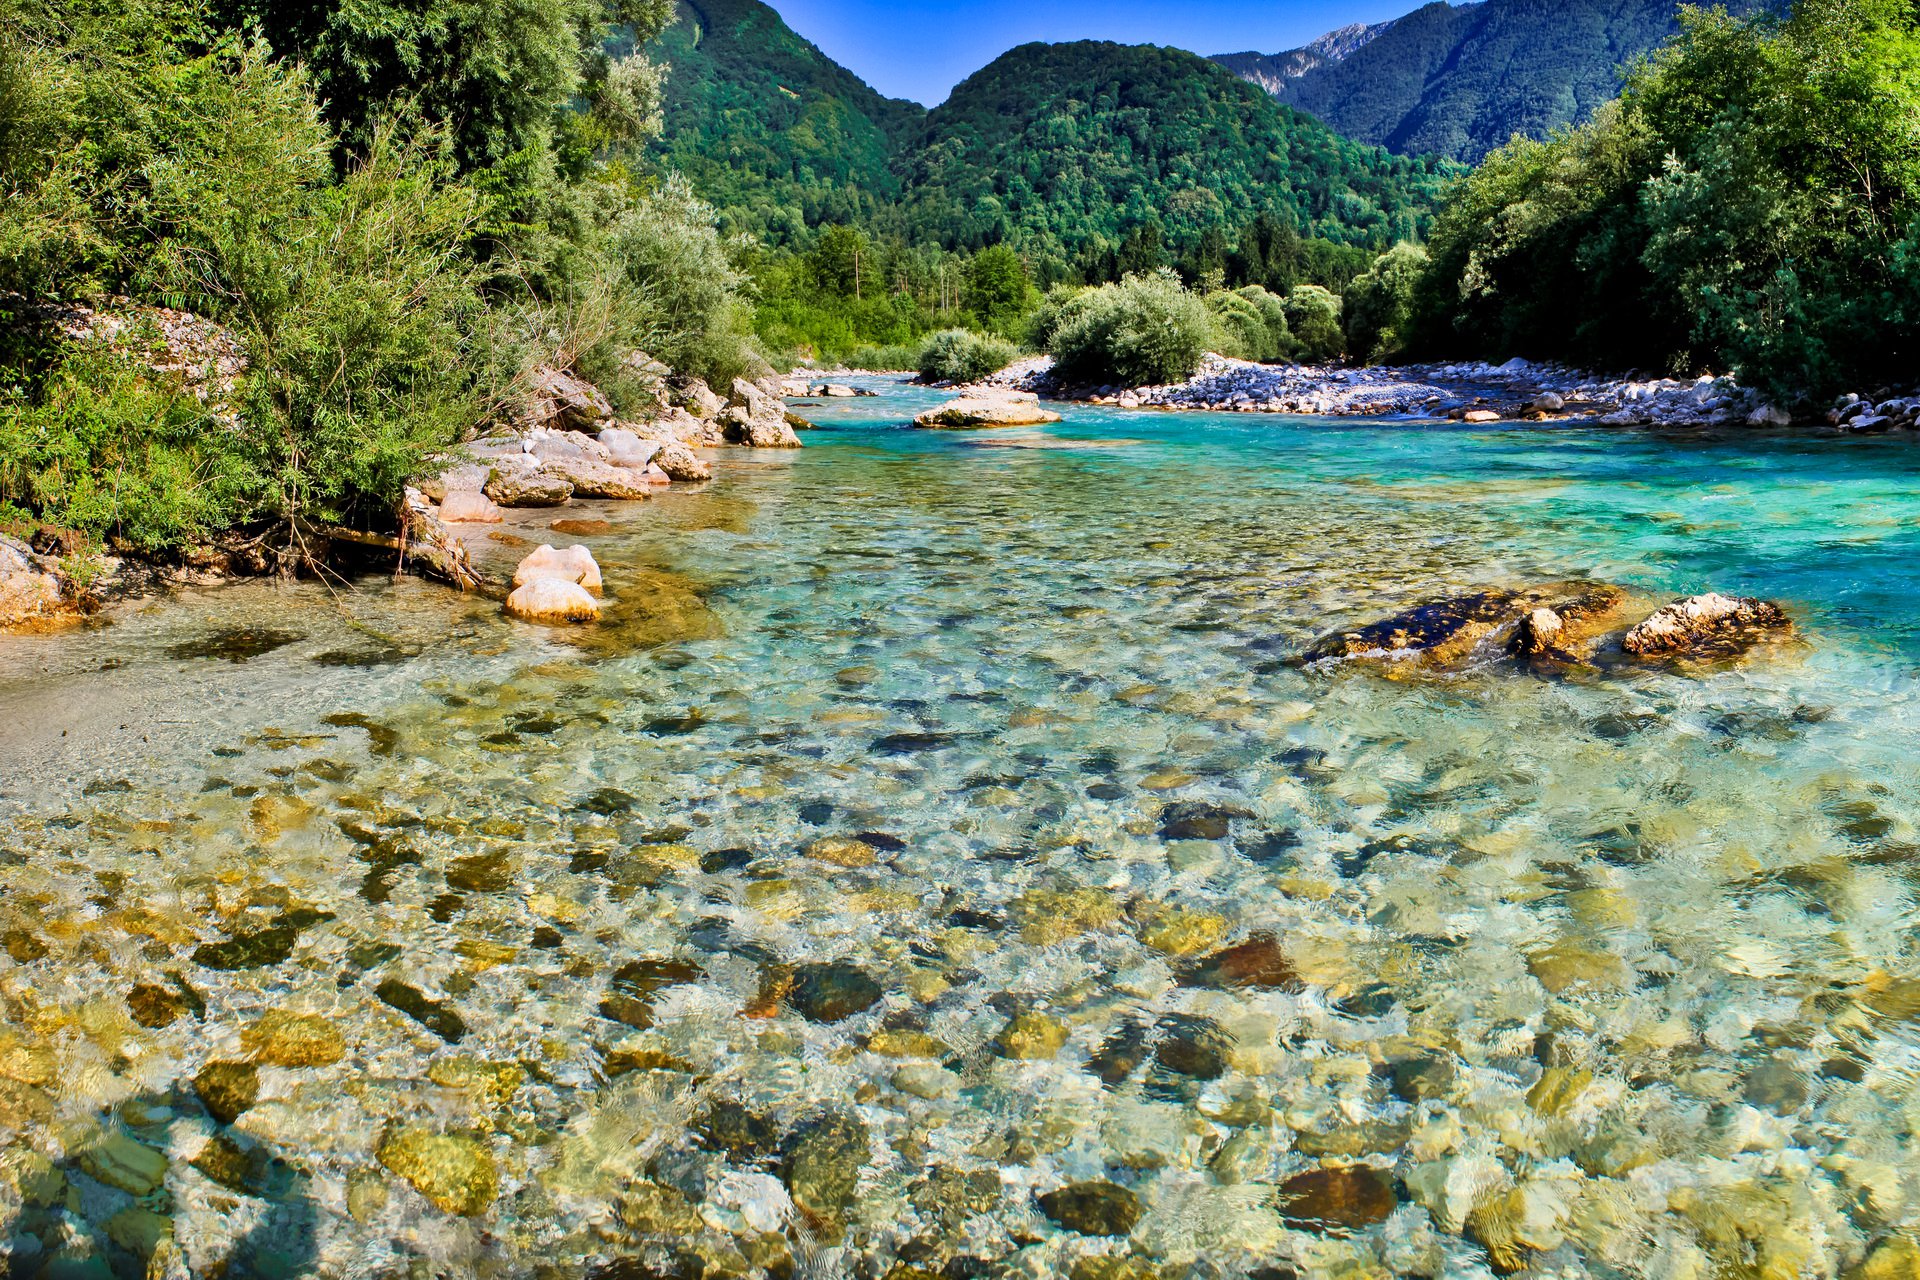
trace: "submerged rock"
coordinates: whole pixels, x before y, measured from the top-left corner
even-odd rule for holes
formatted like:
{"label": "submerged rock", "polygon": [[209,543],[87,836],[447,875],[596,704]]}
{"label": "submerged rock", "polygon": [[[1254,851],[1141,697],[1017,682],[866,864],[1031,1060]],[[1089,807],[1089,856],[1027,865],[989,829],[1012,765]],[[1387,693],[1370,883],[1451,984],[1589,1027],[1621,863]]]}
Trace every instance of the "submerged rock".
{"label": "submerged rock", "polygon": [[785,996],[786,1002],[808,1020],[819,1023],[839,1022],[869,1008],[880,1000],[882,991],[878,983],[860,968],[846,962],[801,965],[792,972],[791,985]]}
{"label": "submerged rock", "polygon": [[230,1124],[254,1105],[258,1098],[260,1087],[258,1068],[254,1062],[231,1061],[212,1061],[205,1064],[193,1078],[194,1089],[211,1115],[222,1124]]}
{"label": "submerged rock", "polygon": [[736,379],[733,385],[733,399],[719,417],[725,437],[730,441],[760,448],[799,448],[802,444],[790,423],[784,402],[743,379]]}
{"label": "submerged rock", "polygon": [[421,1127],[407,1127],[391,1132],[375,1153],[381,1164],[402,1178],[443,1211],[460,1216],[476,1216],[485,1212],[499,1194],[499,1176],[491,1150],[480,1137],[464,1133],[442,1134]]}
{"label": "submerged rock", "polygon": [[1753,598],[1736,598],[1710,593],[1668,604],[1628,632],[1622,645],[1628,653],[1643,657],[1678,656],[1715,657],[1737,656],[1768,638],[1791,630],[1791,620],[1777,604]]}
{"label": "submerged rock", "polygon": [[712,479],[711,466],[697,456],[688,444],[678,441],[662,442],[662,446],[651,462],[673,481],[692,482],[701,482]]}
{"label": "submerged rock", "polygon": [[1305,1230],[1360,1229],[1387,1219],[1399,1203],[1388,1175],[1365,1164],[1346,1167],[1316,1169],[1290,1177],[1281,1184],[1282,1211],[1288,1224]]}
{"label": "submerged rock", "polygon": [[1088,1181],[1069,1185],[1038,1196],[1038,1203],[1046,1216],[1061,1227],[1084,1236],[1105,1237],[1129,1235],[1140,1218],[1140,1207],[1136,1196],[1127,1189],[1109,1181]]}
{"label": "submerged rock", "polygon": [[242,1033],[241,1043],[255,1061],[281,1067],[298,1068],[330,1065],[340,1061],[346,1054],[345,1040],[338,1028],[320,1016],[272,1010]]}
{"label": "submerged rock", "polygon": [[854,1115],[831,1113],[798,1126],[785,1145],[784,1176],[793,1203],[814,1222],[830,1226],[838,1223],[855,1201],[858,1179],[870,1158],[868,1127]]}

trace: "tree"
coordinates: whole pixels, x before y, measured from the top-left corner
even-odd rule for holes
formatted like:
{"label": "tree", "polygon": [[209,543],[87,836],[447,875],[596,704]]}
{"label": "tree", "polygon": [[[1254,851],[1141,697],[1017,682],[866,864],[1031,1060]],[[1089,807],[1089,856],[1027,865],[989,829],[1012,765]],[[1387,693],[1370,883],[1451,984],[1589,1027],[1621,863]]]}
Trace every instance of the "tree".
{"label": "tree", "polygon": [[1032,308],[1034,292],[1025,263],[1011,247],[1000,245],[981,250],[967,266],[965,304],[988,329],[1004,335],[1016,332]]}
{"label": "tree", "polygon": [[1135,386],[1179,382],[1194,375],[1214,333],[1210,315],[1203,302],[1188,291],[1173,272],[1164,269],[1149,275],[1128,277],[1119,284],[1087,290],[1062,301],[1056,315],[1049,318],[1050,347],[1060,374],[1071,382]]}
{"label": "tree", "polygon": [[1290,331],[1299,350],[1300,358],[1310,363],[1321,363],[1336,359],[1345,351],[1345,338],[1341,324],[1341,302],[1338,296],[1318,285],[1302,284],[1294,287],[1285,298],[1284,307]]}
{"label": "tree", "polygon": [[1378,363],[1399,356],[1406,348],[1416,291],[1430,260],[1424,248],[1402,243],[1377,259],[1373,267],[1349,286],[1342,297],[1347,350],[1359,358]]}

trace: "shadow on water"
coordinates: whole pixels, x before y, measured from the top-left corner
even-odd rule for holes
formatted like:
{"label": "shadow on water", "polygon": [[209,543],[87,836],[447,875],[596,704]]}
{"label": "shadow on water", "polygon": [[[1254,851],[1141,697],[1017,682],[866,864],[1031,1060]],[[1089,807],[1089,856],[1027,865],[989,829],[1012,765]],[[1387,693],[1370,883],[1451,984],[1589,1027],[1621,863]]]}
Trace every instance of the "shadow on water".
{"label": "shadow on water", "polygon": [[[65,1161],[49,1161],[20,1146],[11,1157],[19,1195],[0,1206],[1,1276],[14,1280],[181,1280],[217,1274],[225,1280],[282,1280],[313,1275],[318,1258],[318,1214],[308,1174],[270,1148],[217,1121],[191,1086],[184,1081],[168,1091],[136,1095],[99,1118],[98,1132]],[[213,1248],[192,1267],[174,1226],[195,1200],[207,1201],[223,1218],[251,1223],[228,1249]],[[174,1127],[204,1117],[218,1125],[196,1155],[179,1159]]]}

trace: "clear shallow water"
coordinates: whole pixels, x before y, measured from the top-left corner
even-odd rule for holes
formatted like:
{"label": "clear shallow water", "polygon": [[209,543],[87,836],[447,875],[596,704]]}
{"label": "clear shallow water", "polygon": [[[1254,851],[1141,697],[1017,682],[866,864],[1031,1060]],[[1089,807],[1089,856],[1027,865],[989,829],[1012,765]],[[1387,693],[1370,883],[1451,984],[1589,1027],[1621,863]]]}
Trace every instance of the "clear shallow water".
{"label": "clear shallow water", "polygon": [[[1053,432],[959,436],[900,429],[927,395],[805,408],[825,424],[799,455],[730,455],[713,487],[624,510],[592,545],[615,601],[606,625],[570,635],[523,626],[419,584],[362,583],[351,595],[249,585],[144,607],[94,634],[0,640],[0,800],[9,812],[0,969],[0,1200],[25,1275],[59,1252],[138,1272],[164,1230],[193,1273],[367,1275],[1269,1275],[1837,1276],[1920,1218],[1920,971],[1913,897],[1920,838],[1914,451],[1909,441],[1453,429],[1077,410]],[[1712,587],[1787,601],[1805,641],[1728,668],[1405,678],[1301,671],[1284,661],[1319,634],[1462,589],[1576,577],[1620,582],[1652,601]]]}

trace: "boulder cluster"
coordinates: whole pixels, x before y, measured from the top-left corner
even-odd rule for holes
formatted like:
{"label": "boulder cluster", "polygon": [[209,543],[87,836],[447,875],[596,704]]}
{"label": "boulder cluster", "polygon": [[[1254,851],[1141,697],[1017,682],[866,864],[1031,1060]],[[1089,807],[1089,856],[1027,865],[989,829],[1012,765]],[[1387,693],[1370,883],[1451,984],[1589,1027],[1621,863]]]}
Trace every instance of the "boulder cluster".
{"label": "boulder cluster", "polygon": [[577,545],[561,550],[544,544],[521,561],[514,574],[512,591],[504,605],[510,615],[529,621],[547,623],[581,623],[599,620],[600,608],[596,595],[604,586],[600,569],[587,547]]}
{"label": "boulder cluster", "polygon": [[800,447],[794,427],[808,425],[790,415],[775,391],[744,379],[734,381],[731,397],[723,400],[698,378],[670,384],[662,371],[656,372],[654,411],[646,421],[622,420],[599,388],[574,373],[542,366],[531,376],[534,391],[529,410],[503,430],[486,436],[466,448],[467,457],[420,485],[421,491],[439,504],[440,518],[449,523],[498,522],[504,508],[563,506],[576,497],[627,501],[646,500],[659,488],[677,481],[698,482],[711,479],[711,467],[694,450],[731,444],[778,448]]}
{"label": "boulder cluster", "polygon": [[[1498,366],[1482,362],[1358,368],[1265,365],[1208,354],[1194,377],[1182,383],[1136,388],[1068,385],[1055,378],[1050,359],[1022,360],[988,380],[993,385],[1034,392],[1050,398],[1119,407],[1344,417],[1408,417],[1483,425],[1507,421],[1577,420],[1628,426],[1788,426],[1800,419],[1728,377],[1607,379],[1563,366],[1514,359]],[[1920,394],[1901,396],[1884,390],[1872,397],[1846,396],[1825,417],[1830,425],[1853,431],[1879,431],[1920,426]]]}
{"label": "boulder cluster", "polygon": [[1793,622],[1782,607],[1767,601],[1708,593],[1663,605],[1626,627],[1633,610],[1629,592],[1610,584],[1567,582],[1515,589],[1498,588],[1430,601],[1370,624],[1329,634],[1308,647],[1298,660],[1305,666],[1360,660],[1379,663],[1392,672],[1455,671],[1511,658],[1531,664],[1588,664],[1610,659],[1640,660],[1663,659],[1706,661],[1739,658],[1763,642],[1792,634]]}

